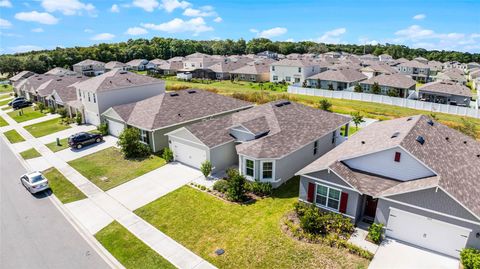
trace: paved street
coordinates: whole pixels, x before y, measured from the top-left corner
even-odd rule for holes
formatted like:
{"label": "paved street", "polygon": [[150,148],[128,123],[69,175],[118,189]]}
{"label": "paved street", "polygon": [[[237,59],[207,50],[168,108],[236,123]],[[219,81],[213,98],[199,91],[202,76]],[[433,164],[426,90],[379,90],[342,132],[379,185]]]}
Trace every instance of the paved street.
{"label": "paved street", "polygon": [[45,194],[35,196],[31,195],[24,189],[19,180],[19,176],[25,173],[25,169],[2,140],[0,138],[0,268],[110,268],[107,264],[73,227]]}

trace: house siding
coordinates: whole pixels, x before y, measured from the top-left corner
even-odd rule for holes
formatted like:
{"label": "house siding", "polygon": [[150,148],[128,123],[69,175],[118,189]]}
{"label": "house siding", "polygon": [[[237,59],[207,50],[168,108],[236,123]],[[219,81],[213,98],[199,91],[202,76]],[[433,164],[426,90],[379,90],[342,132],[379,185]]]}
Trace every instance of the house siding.
{"label": "house siding", "polygon": [[235,144],[233,141],[226,144],[210,149],[210,161],[212,164],[214,172],[222,170],[234,165],[238,164],[238,156],[235,148]]}

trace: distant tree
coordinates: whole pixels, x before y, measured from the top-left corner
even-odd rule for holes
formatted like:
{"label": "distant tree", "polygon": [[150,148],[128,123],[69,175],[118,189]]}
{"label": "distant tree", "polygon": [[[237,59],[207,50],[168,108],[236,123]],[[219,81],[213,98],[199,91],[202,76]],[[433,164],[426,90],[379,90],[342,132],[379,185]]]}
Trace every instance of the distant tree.
{"label": "distant tree", "polygon": [[363,90],[360,84],[356,84],[358,85],[355,85],[354,90],[354,92],[361,93],[363,92]]}
{"label": "distant tree", "polygon": [[326,99],[321,99],[319,102],[319,108],[322,110],[327,111],[331,111],[332,104]]}
{"label": "distant tree", "polygon": [[378,83],[376,82],[372,85],[371,90],[373,94],[379,94],[381,93],[381,89]]}
{"label": "distant tree", "polygon": [[360,112],[356,111],[358,112],[353,112],[351,113],[352,119],[353,123],[354,122],[356,129],[357,130],[358,130],[358,126],[362,123],[366,121],[362,118],[364,118],[360,113]]}

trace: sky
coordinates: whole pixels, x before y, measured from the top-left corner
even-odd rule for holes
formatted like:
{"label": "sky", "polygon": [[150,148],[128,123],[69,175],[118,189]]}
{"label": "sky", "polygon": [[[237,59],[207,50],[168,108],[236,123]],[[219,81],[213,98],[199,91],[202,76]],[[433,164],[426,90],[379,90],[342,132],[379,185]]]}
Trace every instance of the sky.
{"label": "sky", "polygon": [[94,44],[126,41],[131,38],[151,38],[155,36],[202,40],[231,39],[264,37],[280,41],[311,41],[327,43],[366,44],[401,44],[417,48],[460,51],[480,53],[480,0],[380,0],[374,1],[352,0],[335,1],[315,0],[308,1],[294,0],[220,0],[63,0],[0,0],[0,54],[64,47],[85,46]]}

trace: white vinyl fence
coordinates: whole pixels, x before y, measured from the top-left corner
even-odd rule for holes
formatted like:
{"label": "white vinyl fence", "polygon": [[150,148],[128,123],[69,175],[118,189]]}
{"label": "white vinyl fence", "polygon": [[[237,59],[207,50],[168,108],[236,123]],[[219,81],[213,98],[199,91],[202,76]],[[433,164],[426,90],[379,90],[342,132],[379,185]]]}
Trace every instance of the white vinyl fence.
{"label": "white vinyl fence", "polygon": [[395,97],[365,93],[359,93],[347,91],[334,91],[310,88],[306,88],[295,86],[288,86],[288,93],[306,95],[323,97],[341,99],[355,100],[378,103],[403,107],[421,110],[443,113],[480,118],[480,110],[466,107],[448,105],[444,104],[440,104]]}

